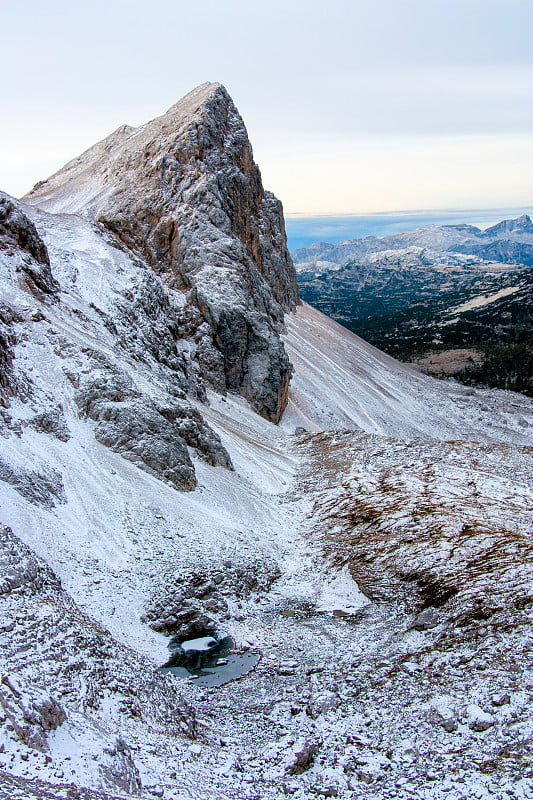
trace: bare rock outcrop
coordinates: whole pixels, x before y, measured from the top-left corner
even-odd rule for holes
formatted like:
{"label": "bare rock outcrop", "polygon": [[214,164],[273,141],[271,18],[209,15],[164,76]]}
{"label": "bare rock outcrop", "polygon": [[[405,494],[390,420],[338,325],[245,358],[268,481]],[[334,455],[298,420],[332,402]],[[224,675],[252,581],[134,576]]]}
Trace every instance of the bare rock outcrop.
{"label": "bare rock outcrop", "polygon": [[61,473],[57,470],[50,467],[37,471],[11,465],[0,458],[0,480],[12,486],[17,492],[31,503],[49,508],[55,507],[57,503],[66,503],[66,497]]}
{"label": "bare rock outcrop", "polygon": [[81,213],[95,220],[162,277],[181,321],[175,337],[187,339],[187,351],[201,374],[218,390],[243,394],[264,417],[277,422],[286,404],[291,366],[280,338],[284,312],[294,309],[298,299],[296,276],[286,245],[281,203],[264,190],[244,124],[225,88],[218,84],[206,83],[189,93],[162,116],[135,130],[125,125],[38,186],[25,199],[47,210]]}
{"label": "bare rock outcrop", "polygon": [[172,306],[168,293],[160,278],[151,271],[147,271],[142,282],[133,289],[123,293],[112,314],[106,314],[98,309],[106,327],[117,336],[119,345],[129,354],[140,360],[145,361],[150,358],[172,371],[175,393],[182,397],[186,394],[201,401],[206,401],[204,382],[185,352],[180,352],[175,345],[184,334],[181,328],[180,310]]}
{"label": "bare rock outcrop", "polygon": [[220,621],[228,618],[229,607],[228,599],[239,600],[249,597],[252,593],[267,592],[275,581],[282,575],[279,566],[274,560],[263,555],[259,557],[251,557],[239,552],[238,558],[220,563],[205,563],[200,567],[191,567],[190,571],[172,571],[168,576],[164,587],[155,591],[146,609],[143,619],[153,630],[177,636],[183,639],[203,635],[207,632],[214,632],[220,625]]}
{"label": "bare rock outcrop", "polygon": [[61,405],[56,405],[37,414],[29,420],[27,424],[36,431],[47,433],[55,437],[61,441],[65,442],[70,439],[70,434],[63,410]]}
{"label": "bare rock outcrop", "polygon": [[188,451],[188,446],[194,448],[202,459],[212,465],[233,469],[231,460],[218,435],[204,420],[200,413],[186,401],[177,399],[159,406],[147,396],[136,390],[125,373],[108,368],[96,371],[80,386],[76,399],[82,415],[95,421],[95,437],[100,442],[159,479],[165,480],[181,491],[194,489],[197,483],[194,467]]}
{"label": "bare rock outcrop", "polygon": [[174,401],[166,404],[156,406],[157,413],[173,426],[176,434],[183,438],[189,447],[193,448],[202,459],[212,466],[222,466],[233,471],[233,466],[229,454],[223,445],[219,436],[205,421],[200,413],[193,407],[186,402]]}
{"label": "bare rock outcrop", "polygon": [[177,435],[173,427],[154,411],[141,402],[133,400],[122,402],[100,402],[92,405],[90,411],[91,417],[97,421],[95,432],[96,439],[100,442],[155,476],[167,481],[179,489],[185,490],[192,489],[197,485],[193,466],[188,453],[185,441]]}
{"label": "bare rock outcrop", "polygon": [[[8,276],[12,281],[42,300],[56,300],[59,289],[59,284],[52,274],[48,251],[33,222],[28,218],[19,202],[0,190],[0,255]],[[17,384],[13,369],[14,347],[17,340],[14,330],[14,323],[20,321],[20,314],[6,302],[1,302],[0,307],[0,406],[9,407],[10,400],[17,392]]]}
{"label": "bare rock outcrop", "polygon": [[[56,302],[60,286],[52,273],[48,251],[45,244],[32,221],[28,218],[21,204],[14,198],[0,191],[0,259],[2,263],[2,273],[3,290],[7,289],[6,281],[44,302]],[[9,293],[5,292],[3,302],[0,303],[0,406],[8,407],[13,396],[17,394],[19,387],[14,372],[14,347],[18,340],[15,330],[15,324],[21,321],[20,313],[8,300]]]}
{"label": "bare rock outcrop", "polygon": [[23,273],[30,289],[35,292],[47,295],[55,295],[59,290],[59,285],[52,274],[48,251],[35,226],[28,218],[17,201],[5,193],[0,192],[0,250],[4,250],[11,254],[15,253],[22,255],[16,268]]}
{"label": "bare rock outcrop", "polygon": [[9,595],[14,592],[20,595],[36,594],[44,588],[59,590],[61,585],[58,579],[50,568],[6,526],[0,524],[0,594]]}
{"label": "bare rock outcrop", "polygon": [[38,691],[33,687],[24,683],[16,675],[4,675],[1,680],[0,687],[0,704],[6,717],[13,727],[16,735],[22,743],[33,749],[44,750],[48,749],[46,737],[47,732],[55,730],[66,720],[66,714],[63,708],[54,697]]}
{"label": "bare rock outcrop", "polygon": [[16,390],[13,372],[13,360],[14,356],[13,349],[16,339],[13,329],[13,323],[16,318],[16,314],[7,306],[3,304],[0,307],[0,406],[8,407],[10,400]]}

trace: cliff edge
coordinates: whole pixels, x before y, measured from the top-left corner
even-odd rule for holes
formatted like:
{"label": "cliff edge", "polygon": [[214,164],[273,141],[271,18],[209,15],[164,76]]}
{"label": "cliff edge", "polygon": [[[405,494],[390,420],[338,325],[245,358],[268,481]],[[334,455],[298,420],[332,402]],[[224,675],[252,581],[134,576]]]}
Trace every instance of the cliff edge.
{"label": "cliff edge", "polygon": [[78,214],[93,220],[154,270],[168,289],[171,305],[178,310],[178,325],[175,333],[178,350],[185,350],[201,376],[219,391],[241,394],[266,418],[277,423],[286,405],[291,366],[280,337],[284,313],[294,309],[299,300],[295,272],[287,247],[281,203],[264,189],[242,118],[224,87],[216,83],[205,83],[188,94],[161,116],[136,129],[125,125],[72,161],[47,180],[36,185],[24,200],[49,212]]}

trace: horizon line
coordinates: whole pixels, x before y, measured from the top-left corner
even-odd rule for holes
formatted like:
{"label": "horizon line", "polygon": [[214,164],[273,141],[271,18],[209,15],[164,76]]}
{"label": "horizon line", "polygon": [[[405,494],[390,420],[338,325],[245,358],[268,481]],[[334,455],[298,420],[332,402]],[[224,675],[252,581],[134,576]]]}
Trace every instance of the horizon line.
{"label": "horizon line", "polygon": [[341,212],[337,213],[333,212],[284,212],[284,218],[294,217],[317,218],[330,217],[334,218],[345,217],[380,216],[405,215],[421,213],[441,212],[456,213],[460,212],[491,211],[510,211],[527,209],[533,211],[533,202],[529,204],[506,206],[472,207],[433,208],[405,209],[382,211],[348,212]]}

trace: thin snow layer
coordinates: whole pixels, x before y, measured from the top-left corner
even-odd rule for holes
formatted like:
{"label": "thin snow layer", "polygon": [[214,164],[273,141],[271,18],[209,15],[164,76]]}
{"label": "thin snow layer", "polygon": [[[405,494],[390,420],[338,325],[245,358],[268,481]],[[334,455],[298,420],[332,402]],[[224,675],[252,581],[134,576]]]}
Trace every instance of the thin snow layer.
{"label": "thin snow layer", "polygon": [[443,382],[415,372],[409,365],[401,363],[383,353],[307,304],[303,304],[296,312],[286,316],[287,333],[285,344],[295,371],[291,383],[288,406],[281,423],[288,431],[301,426],[313,431],[341,428],[356,428],[366,432],[401,438],[419,438],[440,439],[467,438],[483,441],[506,441],[526,444],[533,441],[533,405],[530,400],[511,393],[468,389],[454,382]]}
{"label": "thin snow layer", "polygon": [[[369,596],[402,600],[412,604],[437,605],[442,618],[456,614],[474,617],[482,606],[486,618],[506,608],[512,611],[518,598],[528,595],[533,575],[533,543],[531,539],[531,511],[533,507],[532,448],[459,441],[449,442],[405,441],[345,432],[311,437],[303,444],[313,452],[308,479],[313,480],[312,464],[334,455],[339,485],[316,486],[313,514],[328,551],[342,564],[347,564]],[[318,469],[319,481],[324,477]]]}
{"label": "thin snow layer", "polygon": [[[106,172],[111,151],[115,159],[123,148],[131,147],[133,142],[151,142],[154,137],[154,128],[158,123],[157,119],[136,128],[126,125],[121,126],[111,134],[68,163],[46,181],[34,188],[27,202],[36,204],[50,212],[72,214],[85,213],[88,207],[93,208],[112,193],[112,186],[97,178],[99,172]],[[218,88],[219,84],[206,82],[190,92],[170,108],[168,113],[172,113],[176,130],[185,130],[192,121],[202,104]]]}
{"label": "thin snow layer", "polygon": [[[7,732],[1,761],[14,776],[100,786],[91,764],[97,727],[105,721],[106,735],[124,738],[144,786],[142,796],[202,800],[334,796],[345,799],[488,797],[496,782],[489,763],[508,749],[496,783],[525,798],[531,783],[519,773],[533,728],[525,687],[528,628],[513,627],[510,633],[475,620],[476,633],[455,631],[453,650],[440,642],[443,626],[425,632],[411,629],[417,608],[369,601],[345,564],[326,559],[315,500],[330,497],[346,473],[334,441],[317,452],[314,435],[294,436],[294,429],[356,428],[378,436],[359,435],[357,468],[352,465],[359,503],[382,486],[373,473],[390,468],[404,475],[418,467],[404,442],[379,436],[432,438],[432,449],[416,442],[426,471],[439,456],[439,438],[464,438],[525,444],[533,440],[531,400],[509,393],[476,391],[426,378],[382,354],[306,305],[287,319],[287,344],[295,367],[289,407],[279,427],[262,419],[240,398],[210,394],[209,405],[197,404],[204,418],[220,435],[236,471],[207,465],[192,453],[199,486],[183,494],[95,441],[92,423],[79,417],[74,383],[93,369],[95,353],[126,373],[139,391],[160,402],[168,402],[167,386],[157,365],[118,348],[101,312],[112,317],[116,303],[142,280],[146,269],[109,244],[83,219],[35,212],[36,223],[45,220],[53,272],[63,286],[59,302],[43,303],[11,280],[5,284],[5,299],[23,318],[13,360],[22,391],[3,412],[1,458],[23,481],[0,480],[1,521],[53,568],[66,590],[116,649],[144,655],[148,682],[167,657],[168,639],[141,620],[154,597],[188,588],[187,577],[219,574],[228,610],[216,618],[221,630],[262,655],[258,666],[244,678],[216,689],[201,690],[184,680],[170,677],[197,708],[199,739],[194,744],[156,724],[148,702],[133,720],[122,701],[123,688],[110,689],[100,710],[79,715],[79,696],[56,674],[76,671],[47,653],[44,640],[23,643],[27,622],[23,606],[14,629],[2,618],[2,634],[17,652],[2,665],[2,673],[19,669],[21,663],[65,705],[68,720],[50,735],[50,766]],[[512,492],[523,515],[531,494],[518,494],[516,477],[495,468],[483,486],[496,500]],[[66,440],[31,425],[36,413],[59,407],[70,438]],[[244,592],[241,583],[264,564],[277,565],[276,579],[267,587]],[[465,465],[459,479],[482,470],[483,449],[459,447]],[[76,649],[75,638],[69,658],[82,659],[98,669],[100,656]],[[420,484],[407,480],[403,484],[413,503]],[[453,505],[454,487],[443,481],[442,490]],[[46,610],[38,594],[33,606]],[[127,685],[131,673],[115,677]],[[77,623],[68,623],[74,640]],[[5,798],[19,790],[9,786]]]}
{"label": "thin snow layer", "polygon": [[507,287],[497,292],[490,295],[480,295],[471,299],[460,305],[450,310],[450,314],[458,313],[462,313],[477,308],[483,307],[498,300],[511,295],[520,290],[521,286],[515,286],[513,287]]}
{"label": "thin snow layer", "polygon": [[291,482],[299,461],[290,451],[290,439],[288,433],[281,427],[274,425],[258,415],[243,398],[232,395],[225,397],[210,391],[209,396],[209,406],[201,406],[202,415],[220,435],[238,473],[249,481],[263,494],[276,494],[283,491]]}
{"label": "thin snow layer", "polygon": [[[268,558],[275,563],[294,560],[286,541],[287,521],[293,516],[280,506],[278,497],[292,482],[299,460],[289,452],[287,433],[256,414],[241,397],[210,394],[210,405],[197,404],[205,419],[219,432],[235,466],[235,472],[208,466],[191,452],[199,484],[195,492],[176,494],[174,489],[95,441],[92,422],[80,418],[75,398],[77,380],[94,369],[94,353],[127,374],[137,389],[162,402],[169,401],[161,375],[116,347],[116,340],[101,318],[113,318],[117,304],[144,279],[145,268],[105,241],[95,227],[81,217],[33,210],[32,215],[44,230],[54,272],[62,286],[60,302],[44,306],[44,319],[31,318],[42,304],[12,282],[5,284],[4,299],[25,317],[27,331],[15,348],[17,375],[31,387],[30,401],[14,398],[9,411],[11,430],[20,429],[20,435],[8,434],[2,441],[2,458],[19,473],[42,476],[59,476],[58,496],[50,495],[49,502],[33,503],[11,483],[0,481],[1,520],[51,565],[79,606],[102,624],[121,642],[161,664],[166,660],[167,639],[140,621],[152,595],[163,588],[173,573],[217,570],[225,559]],[[70,437],[66,442],[28,424],[38,410],[59,408]],[[314,592],[320,594],[321,570],[312,569]]]}

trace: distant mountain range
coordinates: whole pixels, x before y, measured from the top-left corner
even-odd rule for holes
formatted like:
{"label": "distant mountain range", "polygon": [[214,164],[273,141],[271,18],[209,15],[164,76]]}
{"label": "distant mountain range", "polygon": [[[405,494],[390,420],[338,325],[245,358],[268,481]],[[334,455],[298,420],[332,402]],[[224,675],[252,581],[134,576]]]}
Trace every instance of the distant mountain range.
{"label": "distant mountain range", "polygon": [[[380,238],[368,237],[346,241],[336,245],[320,242],[293,252],[301,297],[391,355],[408,360],[434,352],[475,348],[476,377],[488,383],[531,393],[531,362],[533,273],[533,223],[527,214],[514,219],[503,221],[483,231],[472,225],[429,226]],[[479,364],[494,356],[493,347],[505,349],[497,356],[520,361],[522,373],[510,377],[507,370],[496,379],[484,376]],[[448,357],[439,363],[441,372],[466,379],[462,353],[459,359]]]}
{"label": "distant mountain range", "polygon": [[525,214],[515,219],[502,221],[484,230],[468,224],[438,226],[428,225],[413,231],[406,231],[384,237],[367,236],[361,239],[346,240],[337,245],[320,241],[307,247],[294,250],[292,256],[298,272],[323,272],[329,269],[337,269],[372,253],[382,252],[386,250],[402,250],[412,247],[427,248],[443,253],[449,252],[475,255],[484,260],[495,260],[507,263],[516,262],[533,266],[533,224],[529,215]]}

